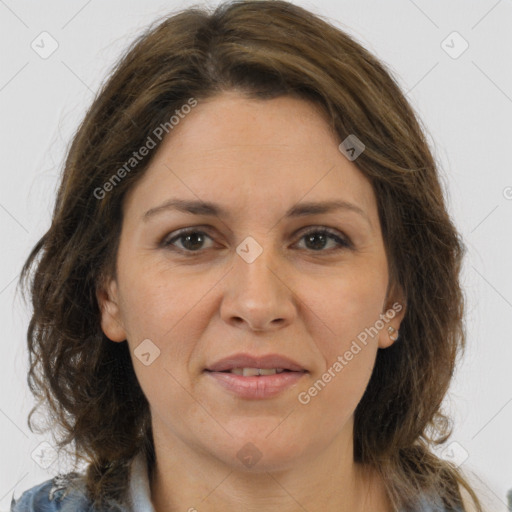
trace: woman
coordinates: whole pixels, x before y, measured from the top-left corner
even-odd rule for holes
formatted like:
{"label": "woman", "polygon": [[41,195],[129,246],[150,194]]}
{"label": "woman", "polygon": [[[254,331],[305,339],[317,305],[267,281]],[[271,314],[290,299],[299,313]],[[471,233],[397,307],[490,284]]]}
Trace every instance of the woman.
{"label": "woman", "polygon": [[483,509],[459,469],[435,456],[430,448],[449,439],[450,426],[440,407],[449,386],[458,352],[464,347],[463,297],[458,278],[464,246],[447,212],[435,164],[416,116],[386,68],[346,34],[304,9],[282,1],[249,1],[223,4],[212,13],[194,7],[167,18],[141,36],[116,67],[80,126],[67,158],[50,229],[36,245],[23,268],[22,282],[30,288],[34,311],[28,334],[31,391],[48,406],[63,433],[59,448],[74,444],[76,457],[89,463],[86,473],[61,475],[25,492],[10,510],[58,510],[211,511],[222,510],[423,511]]}

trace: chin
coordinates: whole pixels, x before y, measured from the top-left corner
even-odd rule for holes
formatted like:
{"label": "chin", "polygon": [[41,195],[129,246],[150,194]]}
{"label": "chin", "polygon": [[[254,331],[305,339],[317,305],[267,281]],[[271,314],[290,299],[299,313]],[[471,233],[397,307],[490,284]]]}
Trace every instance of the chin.
{"label": "chin", "polygon": [[257,429],[253,427],[245,430],[243,435],[239,435],[241,431],[237,431],[238,435],[228,443],[228,461],[225,460],[226,451],[221,457],[226,463],[233,466],[238,470],[256,473],[260,472],[286,470],[295,467],[298,463],[298,459],[304,455],[305,443],[285,432],[281,432],[281,436],[276,434],[276,424],[275,420],[271,422],[266,422],[264,428]]}

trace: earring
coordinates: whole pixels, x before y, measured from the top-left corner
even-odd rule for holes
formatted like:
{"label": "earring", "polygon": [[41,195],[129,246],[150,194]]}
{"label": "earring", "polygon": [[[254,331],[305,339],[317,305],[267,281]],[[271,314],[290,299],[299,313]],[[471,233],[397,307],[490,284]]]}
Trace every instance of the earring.
{"label": "earring", "polygon": [[[388,329],[389,336],[392,341],[396,341],[398,339],[399,335],[398,331],[394,328],[391,326],[389,326]],[[395,331],[397,333],[395,337],[392,336]]]}

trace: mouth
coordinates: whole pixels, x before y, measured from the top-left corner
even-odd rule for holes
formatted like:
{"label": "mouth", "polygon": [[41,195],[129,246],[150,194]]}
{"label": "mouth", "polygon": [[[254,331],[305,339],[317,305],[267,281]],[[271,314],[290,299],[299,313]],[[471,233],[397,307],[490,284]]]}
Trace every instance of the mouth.
{"label": "mouth", "polygon": [[[279,368],[255,368],[248,367],[244,368],[234,368],[215,372],[218,373],[227,373],[234,374],[240,376],[246,377],[263,376],[267,376],[274,375],[282,373],[304,373],[305,370],[300,371],[300,372],[287,369]],[[213,372],[215,371],[206,369],[205,371],[209,372]]]}
{"label": "mouth", "polygon": [[230,372],[237,375],[248,376],[264,376],[287,372],[304,372],[308,370],[300,364],[285,355],[275,354],[255,355],[247,353],[233,354],[208,365],[204,370],[212,372]]}
{"label": "mouth", "polygon": [[282,395],[284,391],[289,390],[296,386],[309,372],[305,370],[295,371],[279,368],[269,369],[247,368],[234,368],[228,370],[218,371],[205,370],[205,374],[210,378],[214,386],[223,391],[242,399],[249,400],[261,400],[268,399]]}
{"label": "mouth", "polygon": [[265,399],[273,397],[293,387],[310,372],[300,364],[285,355],[277,354],[261,354],[237,353],[221,359],[205,368],[204,373],[212,380],[208,380],[216,387],[231,394],[244,399]]}

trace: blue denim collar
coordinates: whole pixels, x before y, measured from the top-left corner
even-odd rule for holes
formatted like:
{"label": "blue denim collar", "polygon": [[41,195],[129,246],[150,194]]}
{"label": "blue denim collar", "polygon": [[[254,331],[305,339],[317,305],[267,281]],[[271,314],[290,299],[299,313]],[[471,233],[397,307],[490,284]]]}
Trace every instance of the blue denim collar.
{"label": "blue denim collar", "polygon": [[129,496],[129,505],[131,508],[130,512],[156,512],[151,501],[151,495],[146,460],[143,453],[139,452],[132,462],[130,475]]}
{"label": "blue denim collar", "polygon": [[[59,475],[27,490],[16,501],[13,494],[11,500],[11,512],[39,512],[43,510],[47,512],[97,512],[87,496],[85,479],[84,475],[74,472],[63,475]],[[109,510],[113,512],[155,512],[151,499],[151,494],[146,462],[144,455],[140,452],[132,461],[129,472],[129,480],[127,498],[127,503],[109,503]]]}

